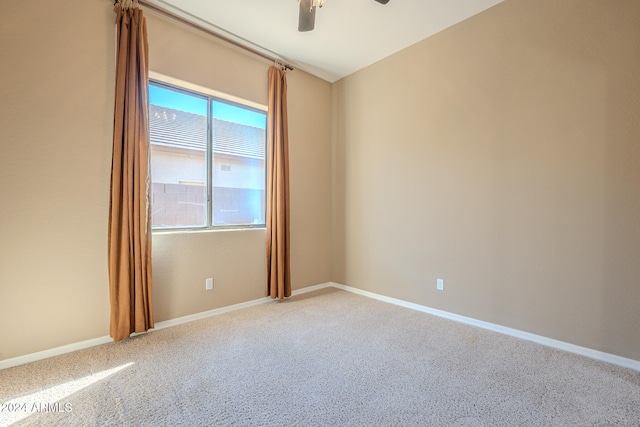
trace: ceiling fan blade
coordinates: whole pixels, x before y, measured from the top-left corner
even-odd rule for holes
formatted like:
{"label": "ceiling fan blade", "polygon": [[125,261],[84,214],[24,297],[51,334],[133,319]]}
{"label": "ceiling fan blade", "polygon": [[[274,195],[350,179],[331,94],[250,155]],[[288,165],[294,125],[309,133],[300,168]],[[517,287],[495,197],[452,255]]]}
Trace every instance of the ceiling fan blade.
{"label": "ceiling fan blade", "polygon": [[374,0],[382,4],[386,4],[390,1],[388,0]]}
{"label": "ceiling fan blade", "polygon": [[305,32],[310,31],[314,29],[315,22],[316,8],[311,6],[311,0],[300,0],[298,32]]}

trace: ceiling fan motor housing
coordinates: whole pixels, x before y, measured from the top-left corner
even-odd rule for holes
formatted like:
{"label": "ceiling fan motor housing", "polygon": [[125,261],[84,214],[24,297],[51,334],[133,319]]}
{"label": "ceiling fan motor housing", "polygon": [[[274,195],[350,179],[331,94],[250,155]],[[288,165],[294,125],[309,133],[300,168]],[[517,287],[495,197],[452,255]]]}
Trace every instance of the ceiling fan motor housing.
{"label": "ceiling fan motor housing", "polygon": [[[300,5],[299,8],[299,12],[298,31],[303,32],[312,31],[315,26],[315,17],[317,8],[316,4],[322,6],[322,2],[317,3],[312,0],[299,0]],[[377,2],[384,5],[390,1],[388,0],[374,0]]]}

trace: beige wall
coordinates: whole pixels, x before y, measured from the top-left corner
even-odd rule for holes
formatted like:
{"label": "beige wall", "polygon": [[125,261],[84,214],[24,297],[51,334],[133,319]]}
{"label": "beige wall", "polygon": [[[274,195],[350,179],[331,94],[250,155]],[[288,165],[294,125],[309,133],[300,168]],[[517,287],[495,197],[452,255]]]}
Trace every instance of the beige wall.
{"label": "beige wall", "polygon": [[[640,3],[634,0],[612,2],[576,0],[553,1],[510,0],[338,82],[334,88],[334,235],[333,280],[355,287],[630,358],[640,360],[640,83]],[[436,277],[445,278],[445,292],[436,292]]]}
{"label": "beige wall", "polygon": [[[0,360],[108,335],[109,314],[106,258],[113,113],[114,51],[114,18],[112,2],[101,0],[72,0],[62,8],[55,2],[0,3],[0,197]],[[157,322],[264,296],[264,230],[154,235],[154,301]],[[330,132],[331,85],[297,70],[289,75],[291,159],[298,164],[291,169],[293,248],[292,271],[293,289],[330,281],[331,170],[318,166],[331,157]],[[266,103],[267,62],[226,48],[206,37],[148,14],[151,66],[154,71],[260,103]],[[204,278],[213,276],[216,280],[214,291],[204,292]],[[314,111],[313,121],[305,115]]]}
{"label": "beige wall", "polygon": [[0,2],[0,150],[0,360],[108,334],[109,312],[106,259],[111,145],[111,135],[113,123],[114,34],[110,2],[76,0],[63,7],[53,2]]}

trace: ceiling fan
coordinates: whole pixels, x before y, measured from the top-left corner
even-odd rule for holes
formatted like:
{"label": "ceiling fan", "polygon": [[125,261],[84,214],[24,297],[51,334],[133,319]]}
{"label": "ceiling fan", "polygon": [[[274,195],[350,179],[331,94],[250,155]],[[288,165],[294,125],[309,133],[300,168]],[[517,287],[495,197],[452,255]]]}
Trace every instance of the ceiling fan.
{"label": "ceiling fan", "polygon": [[[299,9],[299,13],[298,32],[305,32],[310,31],[314,29],[315,21],[316,9],[323,6],[324,0],[299,0],[300,5]],[[387,4],[390,0],[374,0],[377,2],[383,4]]]}

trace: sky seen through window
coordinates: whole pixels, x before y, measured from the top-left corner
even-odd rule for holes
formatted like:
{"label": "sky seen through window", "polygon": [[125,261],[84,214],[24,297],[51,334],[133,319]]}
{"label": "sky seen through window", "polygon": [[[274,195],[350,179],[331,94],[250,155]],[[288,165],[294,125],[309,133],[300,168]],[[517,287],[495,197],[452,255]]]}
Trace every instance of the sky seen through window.
{"label": "sky seen through window", "polygon": [[[207,114],[207,98],[184,93],[153,85],[149,85],[149,103],[186,112],[206,116]],[[221,101],[212,100],[212,112],[214,118],[231,122],[237,123],[262,129],[266,129],[266,118],[264,112],[256,112],[235,106]]]}

